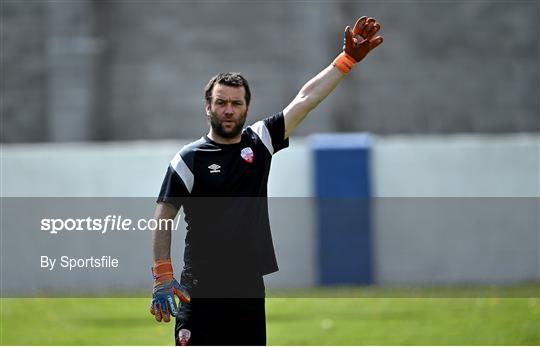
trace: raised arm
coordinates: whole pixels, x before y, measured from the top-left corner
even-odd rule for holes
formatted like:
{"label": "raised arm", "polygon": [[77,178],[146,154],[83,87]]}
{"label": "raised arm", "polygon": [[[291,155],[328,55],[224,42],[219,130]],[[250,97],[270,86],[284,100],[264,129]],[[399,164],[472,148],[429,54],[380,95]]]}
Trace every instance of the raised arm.
{"label": "raised arm", "polygon": [[376,22],[374,18],[368,18],[364,16],[358,19],[353,29],[348,26],[345,28],[344,37],[343,52],[327,67],[305,84],[294,99],[283,111],[285,122],[285,138],[287,138],[294,130],[317,105],[328,96],[343,79],[356,63],[360,61],[372,50],[378,46],[384,41],[381,36],[374,37],[380,29],[380,24]]}

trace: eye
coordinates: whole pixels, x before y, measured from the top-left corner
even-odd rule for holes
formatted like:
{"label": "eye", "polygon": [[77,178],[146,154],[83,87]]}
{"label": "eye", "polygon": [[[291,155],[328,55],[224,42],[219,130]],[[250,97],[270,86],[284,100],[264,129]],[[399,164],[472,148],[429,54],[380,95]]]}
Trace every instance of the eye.
{"label": "eye", "polygon": [[240,106],[243,105],[243,102],[241,101],[235,101],[232,103],[236,106]]}
{"label": "eye", "polygon": [[222,105],[226,102],[225,101],[221,99],[218,99],[214,102],[218,105]]}

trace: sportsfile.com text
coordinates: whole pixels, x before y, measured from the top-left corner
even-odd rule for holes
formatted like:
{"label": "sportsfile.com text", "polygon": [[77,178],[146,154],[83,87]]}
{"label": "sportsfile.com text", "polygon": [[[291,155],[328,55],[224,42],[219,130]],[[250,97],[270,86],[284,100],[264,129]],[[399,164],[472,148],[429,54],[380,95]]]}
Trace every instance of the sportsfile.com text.
{"label": "sportsfile.com text", "polygon": [[41,231],[47,231],[51,234],[57,234],[64,231],[96,231],[104,234],[109,231],[142,231],[165,230],[177,230],[180,219],[152,219],[138,219],[135,224],[131,218],[127,218],[117,215],[108,215],[103,218],[93,218],[89,216],[85,218],[68,218],[64,219],[58,218],[45,218],[41,219]]}

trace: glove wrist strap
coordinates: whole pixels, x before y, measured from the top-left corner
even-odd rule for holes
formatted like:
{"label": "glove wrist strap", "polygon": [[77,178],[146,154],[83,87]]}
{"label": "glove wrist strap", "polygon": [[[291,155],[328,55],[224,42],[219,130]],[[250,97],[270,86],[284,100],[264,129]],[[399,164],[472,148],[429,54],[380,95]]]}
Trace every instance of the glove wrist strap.
{"label": "glove wrist strap", "polygon": [[152,266],[152,271],[155,284],[159,284],[173,279],[173,271],[172,264],[170,258],[165,260],[159,260],[155,261],[153,268]]}
{"label": "glove wrist strap", "polygon": [[342,73],[346,75],[353,67],[357,62],[355,62],[357,61],[345,52],[342,52],[336,57],[332,63],[332,65],[339,69]]}

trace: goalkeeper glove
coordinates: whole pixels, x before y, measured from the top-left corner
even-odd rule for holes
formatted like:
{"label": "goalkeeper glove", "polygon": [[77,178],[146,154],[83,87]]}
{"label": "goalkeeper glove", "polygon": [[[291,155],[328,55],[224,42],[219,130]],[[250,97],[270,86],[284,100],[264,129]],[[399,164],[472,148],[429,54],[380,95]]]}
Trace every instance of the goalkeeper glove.
{"label": "goalkeeper glove", "polygon": [[333,65],[341,71],[342,73],[347,74],[357,62],[361,61],[369,52],[378,46],[383,42],[383,38],[380,36],[374,37],[376,33],[380,30],[380,24],[375,21],[375,19],[363,16],[357,20],[353,29],[348,26],[345,28],[343,44],[343,52],[334,60]]}
{"label": "goalkeeper glove", "polygon": [[165,322],[169,322],[171,315],[176,317],[178,313],[178,307],[175,299],[175,295],[179,297],[180,301],[188,303],[190,302],[190,297],[186,288],[179,283],[173,276],[173,269],[170,260],[157,260],[152,269],[154,279],[153,296],[150,309],[150,313],[155,316],[155,319],[160,322],[163,320]]}

